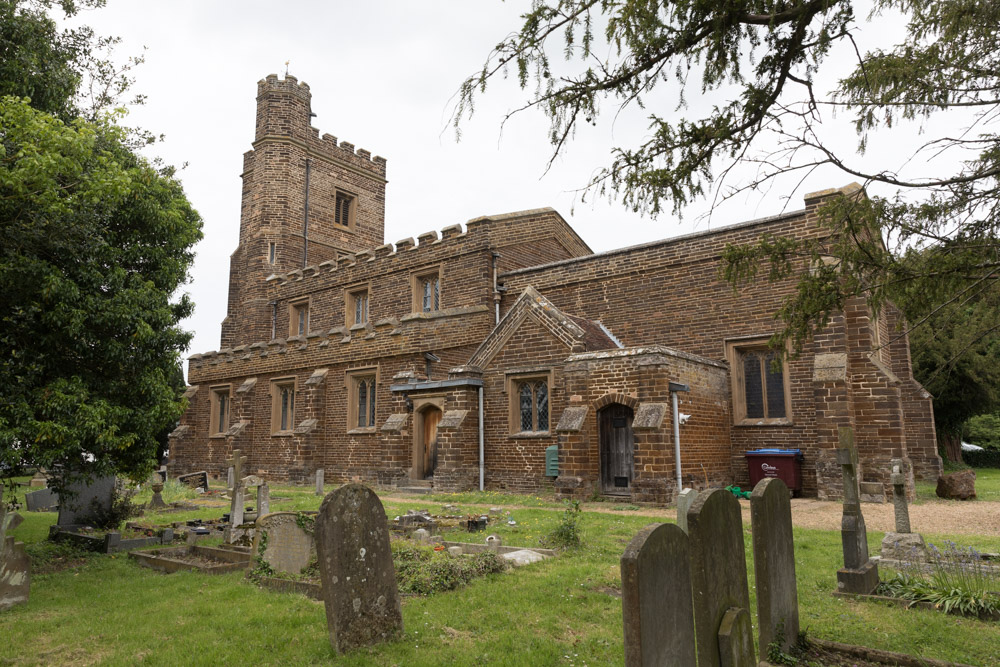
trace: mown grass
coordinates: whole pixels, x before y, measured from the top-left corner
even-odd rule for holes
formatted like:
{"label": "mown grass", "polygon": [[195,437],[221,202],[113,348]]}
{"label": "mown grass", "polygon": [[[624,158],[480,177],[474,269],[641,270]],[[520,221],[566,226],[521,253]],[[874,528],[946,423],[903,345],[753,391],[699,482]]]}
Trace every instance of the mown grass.
{"label": "mown grass", "polygon": [[[406,597],[403,602],[405,634],[402,640],[335,658],[330,650],[322,605],[299,595],[260,590],[243,580],[242,575],[160,574],[139,567],[123,555],[90,558],[77,567],[34,577],[30,603],[0,614],[0,636],[17,640],[0,642],[0,664],[35,665],[95,662],[103,664],[283,664],[410,665],[603,665],[623,662],[619,559],[627,543],[641,527],[656,520],[638,511],[612,514],[584,510],[579,521],[583,546],[554,559],[506,573],[486,576],[456,590],[427,597]],[[839,531],[795,530],[801,625],[812,636],[922,656],[981,665],[1000,664],[1000,625],[923,610],[908,610],[832,597],[841,550]],[[532,507],[530,497],[506,496],[504,501],[471,493],[466,500],[436,497],[385,501],[389,518],[418,507],[440,513],[444,504],[457,504],[462,513],[476,505],[522,507],[510,511],[515,525],[499,522],[488,529],[509,545],[534,546],[559,523],[564,505],[553,502]],[[272,489],[272,510],[316,509],[321,501],[309,488],[277,487]],[[17,538],[36,543],[44,539],[55,515],[26,513],[26,522],[14,532]],[[952,540],[988,551],[1000,551],[1000,538],[926,534],[928,541]],[[182,514],[150,514],[145,518],[166,524],[190,513],[200,518],[218,517],[220,508],[205,508]],[[469,534],[456,528],[446,531],[446,539],[481,542],[486,533]],[[749,528],[745,528],[748,575],[753,578]],[[876,553],[883,534],[869,533],[871,552]]]}
{"label": "mown grass", "polygon": [[[990,501],[1000,501],[1000,469],[994,468],[976,468],[976,485],[977,500]],[[917,501],[935,500],[940,501],[936,495],[936,482],[921,482],[917,481],[916,486]],[[966,502],[964,501],[952,501],[956,502]]]}

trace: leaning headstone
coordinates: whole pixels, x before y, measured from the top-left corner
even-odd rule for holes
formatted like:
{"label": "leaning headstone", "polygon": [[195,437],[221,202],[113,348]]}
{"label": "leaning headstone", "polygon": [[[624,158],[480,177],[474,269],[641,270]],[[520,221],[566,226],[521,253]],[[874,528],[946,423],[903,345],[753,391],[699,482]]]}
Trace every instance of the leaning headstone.
{"label": "leaning headstone", "polygon": [[[723,488],[700,492],[688,510],[688,518],[693,606],[698,650],[697,666],[702,667],[715,667],[720,664],[720,628],[727,613],[733,609],[749,611],[749,594],[740,505],[733,494]],[[749,646],[752,655],[753,637],[728,636],[727,646]],[[744,624],[736,623],[728,631],[739,633],[744,631]]]}
{"label": "leaning headstone", "polygon": [[765,478],[756,485],[751,496],[751,518],[759,634],[759,646],[768,647],[776,638],[780,640],[782,650],[787,650],[798,641],[799,623],[790,498],[789,490],[782,480],[775,478]]}
{"label": "leaning headstone", "polygon": [[640,531],[632,540],[621,557],[621,569],[625,662],[628,667],[668,665],[695,665],[695,638],[691,596],[691,586],[688,536],[677,526],[669,524],[653,524]]}
{"label": "leaning headstone", "polygon": [[15,541],[13,537],[8,535],[8,531],[13,529],[20,521],[20,516],[16,514],[8,514],[3,499],[3,485],[0,483],[0,611],[28,601],[30,589],[30,562],[23,543]]}
{"label": "leaning headstone", "polygon": [[697,491],[693,489],[682,489],[678,495],[677,500],[677,525],[686,533],[688,532],[687,513],[690,507],[697,495]]}
{"label": "leaning headstone", "polygon": [[324,493],[324,469],[317,469],[315,475],[315,494],[321,497]]}
{"label": "leaning headstone", "polygon": [[399,595],[390,547],[387,519],[381,502],[372,490],[360,484],[351,483],[343,486],[328,494],[321,505],[315,527],[322,594],[325,606],[329,636],[333,648],[339,653],[358,647],[398,638],[403,634],[403,623]]}
{"label": "leaning headstone", "polygon": [[853,431],[848,427],[841,427],[839,431],[840,447],[837,451],[837,460],[842,470],[843,486],[842,547],[844,562],[844,567],[837,571],[837,588],[840,593],[871,594],[879,583],[877,567],[869,556],[866,528],[860,505],[857,466],[857,451],[854,445]]}
{"label": "leaning headstone", "polygon": [[64,494],[60,495],[58,520],[57,524],[62,527],[84,525],[90,522],[95,512],[109,512],[112,504],[116,481],[115,477],[109,476],[96,479],[91,482],[84,480],[73,482],[66,487]]}
{"label": "leaning headstone", "polygon": [[298,575],[307,567],[316,553],[314,533],[314,518],[295,512],[276,512],[257,518],[253,549],[253,553],[262,558],[274,571]]}
{"label": "leaning headstone", "polygon": [[178,476],[177,480],[193,489],[200,488],[207,491],[209,487],[208,482],[208,475],[207,471],[200,471]]}
{"label": "leaning headstone", "polygon": [[25,495],[27,510],[32,512],[49,511],[54,511],[58,505],[58,496],[53,489],[44,488],[36,491],[28,492]]}

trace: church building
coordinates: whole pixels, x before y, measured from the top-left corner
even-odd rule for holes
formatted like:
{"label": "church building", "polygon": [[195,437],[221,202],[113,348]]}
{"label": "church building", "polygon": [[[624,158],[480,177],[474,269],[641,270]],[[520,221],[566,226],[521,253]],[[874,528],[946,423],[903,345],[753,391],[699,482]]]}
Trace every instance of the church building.
{"label": "church building", "polygon": [[484,216],[390,243],[383,240],[387,160],[311,127],[311,90],[291,76],[269,76],[258,83],[255,138],[244,159],[239,245],[231,257],[228,306],[219,350],[189,357],[188,409],[170,439],[169,470],[172,475],[202,470],[223,477],[234,448],[248,457],[244,468],[269,480],[306,483],[321,469],[328,483],[355,480],[382,487],[542,492],[583,499],[597,495],[668,504],[682,486],[749,485],[746,451],[762,448],[801,449],[804,496],[839,498],[841,473],[835,455],[840,427],[851,426],[868,492],[889,490],[890,459],[903,459],[912,477],[935,480],[940,472],[930,396],[913,377],[901,313],[888,304],[875,319],[863,300],[853,300],[793,359],[776,371],[766,342],[780,324],[773,317],[795,282],[755,284],[736,291],[719,276],[725,246],[751,242],[763,235],[824,238],[830,231],[819,223],[818,209],[827,198],[864,196],[856,185],[806,195],[802,210],[596,254],[556,211],[546,208]]}

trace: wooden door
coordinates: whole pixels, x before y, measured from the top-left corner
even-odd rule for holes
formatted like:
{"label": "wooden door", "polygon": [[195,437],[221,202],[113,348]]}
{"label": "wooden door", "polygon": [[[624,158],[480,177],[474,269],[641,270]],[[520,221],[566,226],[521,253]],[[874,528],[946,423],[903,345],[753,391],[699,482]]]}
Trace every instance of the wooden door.
{"label": "wooden door", "polygon": [[422,416],[423,474],[423,478],[429,478],[433,476],[437,463],[437,443],[438,425],[442,417],[442,411],[436,407],[430,406],[423,411]]}
{"label": "wooden door", "polygon": [[605,494],[626,495],[631,493],[631,482],[633,478],[633,462],[634,440],[632,428],[633,410],[627,406],[620,404],[611,404],[599,412],[599,424],[602,490]]}

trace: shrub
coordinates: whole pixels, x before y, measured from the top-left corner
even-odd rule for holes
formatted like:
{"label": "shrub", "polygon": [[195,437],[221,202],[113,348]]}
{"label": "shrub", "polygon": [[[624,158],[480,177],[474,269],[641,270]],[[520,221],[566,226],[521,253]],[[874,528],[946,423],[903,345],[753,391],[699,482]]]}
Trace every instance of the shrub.
{"label": "shrub", "polygon": [[962,451],[962,458],[965,463],[974,468],[1000,468],[1000,450],[989,449],[985,449],[981,451]]}
{"label": "shrub", "polygon": [[566,501],[566,508],[559,523],[552,532],[542,538],[543,545],[553,548],[561,548],[566,549],[579,547],[581,543],[579,524],[581,510],[579,501]]}
{"label": "shrub", "polygon": [[984,414],[975,416],[966,421],[963,427],[963,439],[969,442],[993,451],[1000,452],[1000,414]]}
{"label": "shrub", "polygon": [[103,508],[96,499],[91,504],[88,523],[92,523],[94,527],[104,530],[115,530],[124,522],[142,513],[142,506],[131,503],[135,492],[131,490],[120,491],[117,484],[112,492],[110,505],[108,509]]}

